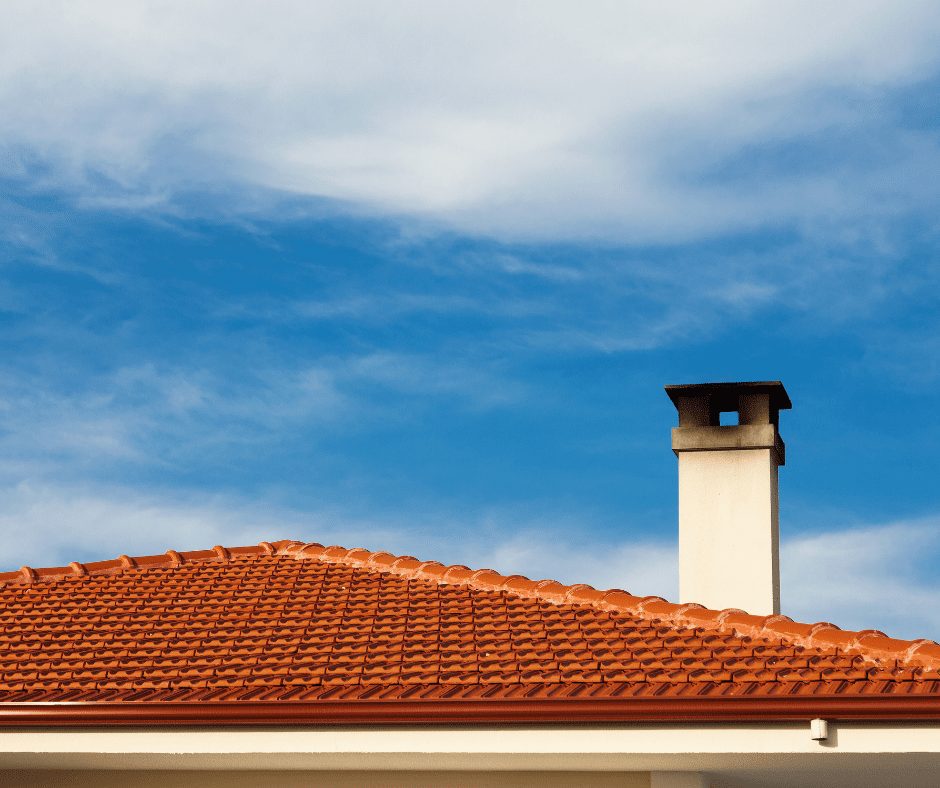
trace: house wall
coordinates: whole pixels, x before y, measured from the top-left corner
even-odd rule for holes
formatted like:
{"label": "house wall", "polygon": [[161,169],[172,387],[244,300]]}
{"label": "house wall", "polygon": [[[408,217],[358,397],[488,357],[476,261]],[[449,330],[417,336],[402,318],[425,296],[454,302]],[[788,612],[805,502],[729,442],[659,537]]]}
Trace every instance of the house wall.
{"label": "house wall", "polygon": [[313,786],[327,786],[340,788],[469,788],[559,788],[563,786],[590,788],[650,788],[650,776],[646,773],[580,772],[502,772],[464,771],[460,772],[430,771],[381,772],[375,771],[165,771],[77,770],[72,771],[34,770],[0,772],[0,786],[17,786],[21,788],[125,788],[130,785],[145,788],[274,788],[297,788]]}
{"label": "house wall", "polygon": [[[0,786],[209,786],[376,785],[513,786],[614,785],[659,788],[859,788],[866,786],[903,786],[907,788],[940,787],[940,726],[929,723],[853,723],[830,721],[827,741],[813,741],[808,719],[804,723],[659,725],[509,726],[346,727],[296,727],[280,729],[5,729],[0,732]],[[706,775],[696,786],[692,772]],[[661,772],[649,782],[649,772]]]}

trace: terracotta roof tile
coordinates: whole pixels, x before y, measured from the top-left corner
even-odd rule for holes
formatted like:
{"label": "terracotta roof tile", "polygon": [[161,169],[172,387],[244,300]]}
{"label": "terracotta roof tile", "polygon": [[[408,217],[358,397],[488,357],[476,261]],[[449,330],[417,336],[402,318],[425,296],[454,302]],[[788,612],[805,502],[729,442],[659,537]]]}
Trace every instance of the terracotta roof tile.
{"label": "terracotta roof tile", "polygon": [[758,617],[735,610],[719,611],[611,590],[542,581],[358,549],[285,541],[117,559],[0,573],[0,701],[192,701],[496,699],[783,696],[833,694],[853,697],[940,694],[940,646],[933,642],[896,640],[876,631],[846,632],[829,623],[801,624],[783,616]]}

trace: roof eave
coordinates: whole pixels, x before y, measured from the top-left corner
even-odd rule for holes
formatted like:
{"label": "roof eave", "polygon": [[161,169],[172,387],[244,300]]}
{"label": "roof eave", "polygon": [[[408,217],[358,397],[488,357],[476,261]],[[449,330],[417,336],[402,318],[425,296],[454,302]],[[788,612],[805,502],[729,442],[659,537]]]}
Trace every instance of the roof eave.
{"label": "roof eave", "polygon": [[593,723],[723,723],[804,721],[818,717],[834,721],[895,721],[918,722],[940,721],[940,696],[884,696],[809,695],[805,696],[700,698],[686,697],[654,698],[563,699],[447,701],[443,700],[280,702],[225,702],[0,703],[0,727],[125,727],[158,726],[180,727],[376,725],[570,724]]}

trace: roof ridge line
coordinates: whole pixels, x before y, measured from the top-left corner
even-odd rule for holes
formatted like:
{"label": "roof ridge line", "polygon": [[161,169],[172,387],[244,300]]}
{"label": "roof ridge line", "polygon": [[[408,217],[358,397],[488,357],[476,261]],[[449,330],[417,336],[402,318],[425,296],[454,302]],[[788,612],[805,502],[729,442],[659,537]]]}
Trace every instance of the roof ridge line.
{"label": "roof ridge line", "polygon": [[710,629],[718,632],[755,637],[779,637],[798,645],[817,648],[836,648],[857,653],[873,661],[893,660],[905,667],[940,670],[940,643],[927,639],[908,640],[892,638],[879,630],[844,630],[829,622],[800,623],[785,615],[753,615],[737,608],[711,609],[697,603],[673,603],[657,596],[639,597],[621,589],[598,590],[587,584],[566,585],[551,579],[535,581],[521,575],[504,575],[492,569],[473,570],[463,565],[446,566],[436,561],[422,561],[411,556],[337,546],[325,546],[319,543],[289,542],[278,552],[301,560],[306,558],[361,567],[417,579],[431,580],[443,584],[460,584],[483,590],[502,590],[520,597],[539,599],[556,604],[563,603],[588,605],[602,610],[621,611],[686,627]]}
{"label": "roof ridge line", "polygon": [[163,553],[138,556],[121,555],[115,558],[91,562],[72,562],[68,565],[38,568],[24,566],[14,571],[0,572],[0,588],[9,585],[30,585],[73,577],[115,573],[120,571],[178,567],[184,564],[205,562],[226,563],[234,557],[260,555],[277,555],[287,546],[298,543],[294,540],[285,539],[273,542],[263,541],[255,545],[231,547],[216,546],[207,550],[181,551],[170,549]]}

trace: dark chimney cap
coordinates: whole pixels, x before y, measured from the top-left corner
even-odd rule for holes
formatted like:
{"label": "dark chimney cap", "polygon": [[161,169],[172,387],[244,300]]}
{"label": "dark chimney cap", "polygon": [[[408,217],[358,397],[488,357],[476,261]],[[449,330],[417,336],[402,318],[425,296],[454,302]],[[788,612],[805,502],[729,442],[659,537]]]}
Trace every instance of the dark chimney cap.
{"label": "dark chimney cap", "polygon": [[736,411],[739,406],[739,397],[743,394],[754,394],[765,393],[769,395],[771,410],[792,409],[792,403],[781,381],[750,381],[748,382],[731,382],[669,385],[665,386],[666,393],[677,408],[679,407],[679,398],[692,397],[707,397],[715,411]]}

